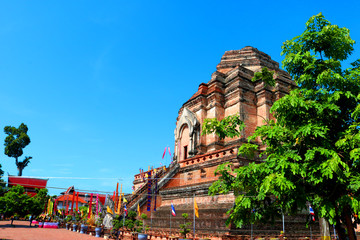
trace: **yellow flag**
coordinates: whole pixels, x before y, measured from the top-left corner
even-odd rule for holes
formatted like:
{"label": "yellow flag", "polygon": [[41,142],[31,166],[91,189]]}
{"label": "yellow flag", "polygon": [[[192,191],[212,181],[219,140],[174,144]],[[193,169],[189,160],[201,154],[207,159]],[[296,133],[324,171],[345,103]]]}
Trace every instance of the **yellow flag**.
{"label": "yellow flag", "polygon": [[199,218],[199,212],[198,211],[199,209],[195,199],[194,200],[194,208],[195,216]]}
{"label": "yellow flag", "polygon": [[52,215],[53,211],[53,203],[54,202],[50,201],[49,210],[49,214]]}
{"label": "yellow flag", "polygon": [[58,209],[58,213],[61,214],[62,214],[61,210]]}
{"label": "yellow flag", "polygon": [[[120,197],[119,195],[118,203],[117,214],[120,214],[121,202],[122,194],[120,191]],[[122,190],[122,186],[121,184],[121,188]]]}
{"label": "yellow flag", "polygon": [[47,212],[47,214],[50,214],[50,210],[51,206],[50,207],[51,203],[51,199],[49,197],[48,201]]}
{"label": "yellow flag", "polygon": [[124,196],[123,198],[123,202],[126,203],[128,202]]}
{"label": "yellow flag", "polygon": [[109,208],[111,207],[107,206],[107,212],[113,214],[113,211]]}
{"label": "yellow flag", "polygon": [[138,214],[138,216],[141,216],[141,213],[139,203],[138,204],[137,208]]}

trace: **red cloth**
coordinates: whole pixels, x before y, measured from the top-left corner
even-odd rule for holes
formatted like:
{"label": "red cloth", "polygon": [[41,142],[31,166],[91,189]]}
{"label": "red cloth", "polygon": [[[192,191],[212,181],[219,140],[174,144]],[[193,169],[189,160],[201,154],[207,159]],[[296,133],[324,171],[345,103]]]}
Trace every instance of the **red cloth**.
{"label": "red cloth", "polygon": [[57,199],[55,199],[54,208],[54,214],[57,215]]}
{"label": "red cloth", "polygon": [[67,196],[68,196],[67,194],[65,199],[67,200],[65,200],[66,202],[66,206],[65,213],[67,216],[68,212],[68,206],[69,208],[68,203],[68,197]]}
{"label": "red cloth", "polygon": [[71,208],[71,213],[73,213],[74,205],[75,195],[75,191],[73,191],[72,203]]}
{"label": "red cloth", "polygon": [[79,211],[78,206],[79,196],[79,192],[77,192],[76,201],[76,212],[78,212]]}

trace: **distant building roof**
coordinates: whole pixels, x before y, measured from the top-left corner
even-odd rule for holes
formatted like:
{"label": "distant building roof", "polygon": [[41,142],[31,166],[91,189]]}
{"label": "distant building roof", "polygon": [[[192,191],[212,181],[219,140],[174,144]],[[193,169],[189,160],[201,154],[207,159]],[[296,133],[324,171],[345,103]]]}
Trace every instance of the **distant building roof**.
{"label": "distant building roof", "polygon": [[[74,186],[70,186],[66,191],[60,193],[61,195],[66,196],[71,196],[71,200],[72,199],[72,195],[74,191],[77,193],[79,193],[79,200],[80,198],[81,197],[85,197],[85,201],[87,202],[91,200],[90,199],[91,193],[89,192],[81,192],[75,191],[75,190]],[[99,198],[99,200],[104,206],[106,198],[106,194],[98,194]],[[97,200],[96,199],[96,193],[93,193],[93,201]],[[66,200],[68,200],[67,198]]]}
{"label": "distant building roof", "polygon": [[9,174],[8,179],[8,187],[11,187],[19,185],[24,187],[26,193],[30,195],[30,196],[34,196],[36,195],[35,188],[41,189],[46,188],[47,183],[48,179],[31,178],[27,177],[17,176],[10,176]]}
{"label": "distant building roof", "polygon": [[[71,201],[73,200],[73,195],[61,195],[57,197],[57,200],[58,202]],[[78,202],[86,204],[84,203],[87,203],[82,197],[78,197]],[[74,201],[76,201],[76,197],[75,196]]]}

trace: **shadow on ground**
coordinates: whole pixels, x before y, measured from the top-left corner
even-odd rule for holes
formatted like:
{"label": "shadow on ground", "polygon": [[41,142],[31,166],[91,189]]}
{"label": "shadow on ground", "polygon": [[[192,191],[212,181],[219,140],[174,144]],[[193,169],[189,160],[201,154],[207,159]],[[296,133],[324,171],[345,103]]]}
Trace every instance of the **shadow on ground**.
{"label": "shadow on ground", "polygon": [[[35,227],[33,224],[31,227],[26,225],[19,225],[13,224],[12,226],[9,222],[9,224],[0,225],[0,228],[33,228],[37,228],[37,226]],[[0,238],[0,240],[4,240],[2,239]]]}

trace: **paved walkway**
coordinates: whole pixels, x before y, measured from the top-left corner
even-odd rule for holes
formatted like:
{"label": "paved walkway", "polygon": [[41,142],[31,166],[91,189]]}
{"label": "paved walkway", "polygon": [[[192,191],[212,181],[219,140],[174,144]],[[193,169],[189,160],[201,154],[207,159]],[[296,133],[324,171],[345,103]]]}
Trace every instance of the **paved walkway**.
{"label": "paved walkway", "polygon": [[85,234],[81,234],[76,232],[72,232],[68,230],[62,229],[46,229],[35,227],[29,227],[29,221],[14,221],[14,226],[10,226],[11,221],[0,221],[0,239],[3,240],[69,240],[93,240],[104,239],[102,238],[95,238],[94,236],[90,236]]}

